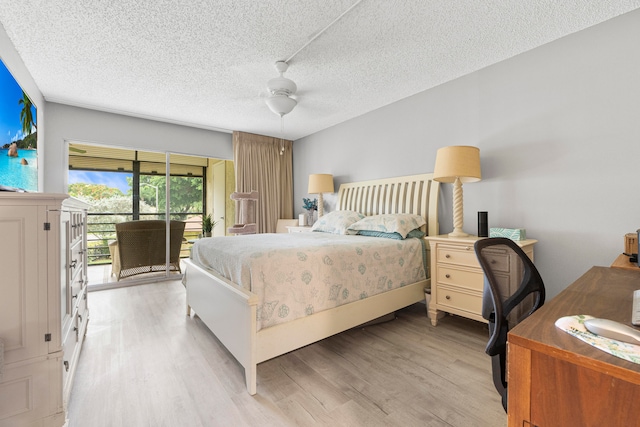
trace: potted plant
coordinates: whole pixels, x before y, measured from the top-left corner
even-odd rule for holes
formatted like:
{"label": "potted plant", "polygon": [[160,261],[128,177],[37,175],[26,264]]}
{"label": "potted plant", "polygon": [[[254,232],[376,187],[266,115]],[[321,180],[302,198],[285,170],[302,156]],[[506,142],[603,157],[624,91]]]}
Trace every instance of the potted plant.
{"label": "potted plant", "polygon": [[303,207],[307,212],[307,225],[310,226],[314,224],[314,213],[317,209],[317,199],[313,199],[313,200],[305,198],[303,198]]}
{"label": "potted plant", "polygon": [[211,237],[212,233],[212,230],[215,225],[215,223],[212,219],[212,218],[211,214],[208,214],[203,217],[202,221],[202,225],[203,237]]}

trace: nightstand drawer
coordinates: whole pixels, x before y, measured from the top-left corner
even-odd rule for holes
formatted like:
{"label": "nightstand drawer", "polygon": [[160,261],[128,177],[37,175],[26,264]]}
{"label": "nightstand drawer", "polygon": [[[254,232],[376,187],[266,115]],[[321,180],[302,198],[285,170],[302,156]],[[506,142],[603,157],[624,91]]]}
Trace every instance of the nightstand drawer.
{"label": "nightstand drawer", "polygon": [[506,250],[497,249],[495,250],[486,250],[487,258],[492,266],[492,269],[496,271],[509,272],[511,267],[510,264],[510,258]]}
{"label": "nightstand drawer", "polygon": [[449,307],[453,309],[465,311],[474,314],[478,315],[481,313],[482,303],[482,295],[474,292],[465,292],[464,290],[460,290],[441,285],[439,285],[436,303],[443,308]]}
{"label": "nightstand drawer", "polygon": [[454,264],[464,266],[479,268],[479,264],[474,249],[473,244],[468,245],[460,245],[456,246],[438,245],[437,248],[437,263],[443,263]]}
{"label": "nightstand drawer", "polygon": [[483,274],[481,270],[475,271],[469,271],[448,267],[444,265],[440,265],[437,269],[437,280],[438,284],[453,285],[477,291],[482,291],[484,280]]}
{"label": "nightstand drawer", "polygon": [[289,233],[299,233],[310,232],[312,231],[312,227],[310,226],[287,226],[286,229],[287,227]]}

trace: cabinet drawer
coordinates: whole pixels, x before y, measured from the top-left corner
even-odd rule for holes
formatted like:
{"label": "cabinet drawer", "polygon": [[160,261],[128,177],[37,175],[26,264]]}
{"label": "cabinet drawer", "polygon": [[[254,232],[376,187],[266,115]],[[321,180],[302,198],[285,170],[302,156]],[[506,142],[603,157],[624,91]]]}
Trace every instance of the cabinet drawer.
{"label": "cabinet drawer", "polygon": [[84,222],[84,214],[81,212],[70,212],[70,224],[71,228],[69,237],[72,244],[75,242],[82,241],[84,230],[85,223]]}
{"label": "cabinet drawer", "polygon": [[74,278],[77,273],[83,269],[84,255],[83,257],[84,251],[84,247],[82,243],[83,242],[79,242],[73,246],[71,250],[71,258],[69,262],[70,277]]}
{"label": "cabinet drawer", "polygon": [[477,293],[471,293],[445,286],[439,286],[437,293],[437,304],[444,308],[449,307],[454,309],[466,311],[478,315],[481,313],[482,303],[482,295]]}
{"label": "cabinet drawer", "polygon": [[484,277],[481,270],[475,271],[471,271],[453,268],[443,265],[439,265],[437,269],[437,282],[440,284],[453,285],[476,291],[482,291],[484,282]]}
{"label": "cabinet drawer", "polygon": [[87,298],[86,299],[87,294],[87,290],[85,288],[81,293],[77,303],[77,308],[76,317],[78,318],[77,323],[81,334],[83,330],[84,325],[87,321],[88,317]]}
{"label": "cabinet drawer", "polygon": [[466,266],[479,268],[479,264],[472,244],[468,245],[455,246],[441,245],[437,245],[437,263],[446,263]]}
{"label": "cabinet drawer", "polygon": [[84,271],[80,269],[75,276],[71,284],[71,303],[72,307],[76,306],[78,302],[77,299],[81,297],[81,292],[84,286]]}
{"label": "cabinet drawer", "polygon": [[69,373],[71,368],[71,364],[78,344],[78,320],[77,316],[74,316],[68,329],[63,337],[63,355],[61,363],[62,365],[62,384],[67,385],[69,380]]}

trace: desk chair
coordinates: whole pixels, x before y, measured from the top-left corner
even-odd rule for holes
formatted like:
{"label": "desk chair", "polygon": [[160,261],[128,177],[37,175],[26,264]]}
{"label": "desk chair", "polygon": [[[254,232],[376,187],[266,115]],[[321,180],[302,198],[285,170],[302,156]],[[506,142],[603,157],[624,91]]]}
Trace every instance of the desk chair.
{"label": "desk chair", "polygon": [[502,405],[507,412],[506,356],[507,346],[507,335],[510,329],[523,320],[544,304],[545,296],[545,288],[542,278],[531,260],[515,242],[506,238],[489,238],[478,240],[474,246],[477,258],[484,273],[484,284],[482,310],[482,316],[488,321],[489,329],[489,339],[485,352],[492,357],[493,380],[497,391],[502,397]]}

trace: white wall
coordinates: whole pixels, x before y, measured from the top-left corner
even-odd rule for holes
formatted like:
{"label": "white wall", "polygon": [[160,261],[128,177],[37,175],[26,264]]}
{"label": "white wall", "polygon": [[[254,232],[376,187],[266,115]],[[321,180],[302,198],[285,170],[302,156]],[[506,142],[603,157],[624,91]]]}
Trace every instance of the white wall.
{"label": "white wall", "polygon": [[[297,213],[302,211],[301,206],[310,173],[333,173],[337,186],[342,182],[432,172],[437,148],[449,145],[476,145],[481,151],[483,181],[464,185],[465,231],[477,234],[477,211],[489,211],[489,227],[524,227],[529,237],[540,240],[535,249],[535,260],[551,297],[562,290],[593,265],[609,265],[624,250],[623,235],[640,228],[640,198],[638,192],[640,153],[640,54],[637,46],[640,39],[640,9],[500,63],[297,141],[294,145],[294,197]],[[440,216],[441,233],[452,231],[451,185],[443,185]]]}
{"label": "white wall", "polygon": [[169,151],[174,153],[196,155],[227,160],[233,159],[231,134],[224,133],[121,115],[54,103],[47,103],[47,113],[45,117],[47,128],[44,144],[47,150],[47,159],[45,165],[45,179],[44,192],[66,192],[68,172],[68,141],[92,143],[159,152]]}

